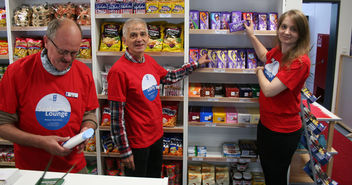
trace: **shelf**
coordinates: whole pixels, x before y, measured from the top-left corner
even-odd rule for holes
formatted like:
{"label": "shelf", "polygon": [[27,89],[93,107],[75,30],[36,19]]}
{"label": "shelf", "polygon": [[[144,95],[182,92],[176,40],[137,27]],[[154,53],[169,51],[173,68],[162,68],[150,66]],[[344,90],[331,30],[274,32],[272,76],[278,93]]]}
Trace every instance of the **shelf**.
{"label": "shelf", "polygon": [[185,17],[184,14],[95,14],[95,18],[98,19],[110,19],[123,18],[127,19],[130,18],[134,18],[151,19],[165,18],[176,19],[182,19]]}
{"label": "shelf", "polygon": [[[157,56],[174,57],[183,57],[184,55],[184,53],[182,52],[145,52],[146,55],[147,53],[147,55],[156,57]],[[115,52],[111,51],[97,51],[97,56],[122,56],[126,53],[122,51]]]}
{"label": "shelf", "polygon": [[259,102],[259,98],[246,98],[228,97],[189,97],[189,101],[198,102],[215,102],[232,103],[257,103]]}
{"label": "shelf", "polygon": [[[177,126],[175,127],[163,127],[164,132],[167,133],[183,133],[183,127],[181,126]],[[110,126],[99,126],[99,130],[102,131],[110,131]]]}
{"label": "shelf", "polygon": [[80,58],[76,58],[76,60],[80,61],[86,64],[92,64],[92,59]]}
{"label": "shelf", "polygon": [[177,156],[167,155],[163,155],[163,160],[183,160],[183,157],[181,156]]}
{"label": "shelf", "polygon": [[[45,31],[47,30],[47,26],[43,26],[39,27],[31,26],[22,27],[16,26],[12,26],[11,29],[11,31],[20,31],[18,32],[27,31]],[[90,25],[88,26],[81,26],[82,31],[89,31],[91,30],[91,26]]]}
{"label": "shelf", "polygon": [[[190,35],[194,34],[198,34],[215,35],[244,35],[246,34],[245,31],[241,31],[235,32],[230,33],[230,31],[226,29],[222,30],[203,29],[190,29],[189,32]],[[254,33],[257,36],[276,36],[276,31],[262,30],[255,30]]]}
{"label": "shelf", "polygon": [[[183,101],[184,97],[180,96],[160,96],[160,99],[163,101]],[[107,97],[107,95],[105,95],[99,94],[98,97],[99,100],[105,100],[109,99]]]}
{"label": "shelf", "polygon": [[120,157],[120,154],[116,152],[115,154],[114,152],[108,153],[103,153],[102,151],[101,156],[104,157]]}
{"label": "shelf", "polygon": [[0,60],[8,60],[9,58],[9,56],[7,55],[0,55]]}
{"label": "shelf", "polygon": [[202,122],[189,122],[188,125],[191,126],[208,127],[217,127],[234,128],[256,128],[257,126],[257,124],[238,123],[218,123]]}
{"label": "shelf", "polygon": [[0,138],[0,145],[13,145],[13,142]]}
{"label": "shelf", "polygon": [[237,162],[241,159],[242,160],[244,160],[244,162],[256,162],[257,160],[257,158],[243,158],[237,157],[239,158],[231,157],[215,157],[211,156],[213,157],[188,157],[189,162],[190,161],[199,162]]}
{"label": "shelf", "polygon": [[183,133],[183,127],[181,126],[178,126],[174,127],[163,127],[164,133]]}
{"label": "shelf", "polygon": [[193,72],[196,73],[218,73],[235,74],[255,74],[255,69],[235,69],[219,68],[200,68]]}
{"label": "shelf", "polygon": [[3,167],[15,167],[15,162],[0,162],[0,166]]}
{"label": "shelf", "polygon": [[97,155],[97,153],[95,152],[90,152],[84,151],[84,156],[89,157],[96,157]]}

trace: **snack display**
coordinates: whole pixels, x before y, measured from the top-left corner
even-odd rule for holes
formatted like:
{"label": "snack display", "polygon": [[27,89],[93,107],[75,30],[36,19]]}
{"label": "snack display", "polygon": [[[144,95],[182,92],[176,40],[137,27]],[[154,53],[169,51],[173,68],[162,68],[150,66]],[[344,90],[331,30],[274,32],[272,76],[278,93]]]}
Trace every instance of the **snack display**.
{"label": "snack display", "polygon": [[43,48],[43,41],[41,40],[39,40],[31,38],[26,38],[27,45],[27,49],[28,55],[34,54],[40,52]]}
{"label": "snack display", "polygon": [[25,38],[16,38],[15,45],[14,53],[14,57],[18,59],[18,58],[22,58],[26,56],[27,56],[27,46],[28,46]]}
{"label": "snack display", "polygon": [[0,55],[8,55],[8,44],[7,40],[1,40],[0,38]]}

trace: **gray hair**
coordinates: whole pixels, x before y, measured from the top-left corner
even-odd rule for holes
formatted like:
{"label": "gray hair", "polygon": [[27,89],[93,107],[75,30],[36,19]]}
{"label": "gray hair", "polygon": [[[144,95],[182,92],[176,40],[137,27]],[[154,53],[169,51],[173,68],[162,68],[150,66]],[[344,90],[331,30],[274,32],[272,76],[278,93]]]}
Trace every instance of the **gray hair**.
{"label": "gray hair", "polygon": [[127,36],[128,29],[132,26],[136,24],[143,24],[145,27],[146,28],[146,32],[148,32],[147,24],[146,23],[143,19],[139,18],[131,18],[129,19],[125,22],[122,30],[123,36],[123,37]]}
{"label": "gray hair", "polygon": [[[71,19],[64,18],[62,19],[54,19],[50,22],[49,23],[47,27],[46,36],[51,39],[54,39],[56,34],[56,32],[62,25],[67,24],[70,20]],[[71,21],[75,23],[75,24],[78,28],[80,30],[81,36],[82,38],[82,31],[80,26],[77,22],[73,21]]]}

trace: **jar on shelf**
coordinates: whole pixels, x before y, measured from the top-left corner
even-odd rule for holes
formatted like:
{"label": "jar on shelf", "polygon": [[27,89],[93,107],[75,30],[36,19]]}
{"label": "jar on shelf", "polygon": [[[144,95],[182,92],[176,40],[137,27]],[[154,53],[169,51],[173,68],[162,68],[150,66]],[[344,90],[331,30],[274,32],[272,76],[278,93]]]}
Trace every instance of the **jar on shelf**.
{"label": "jar on shelf", "polygon": [[243,181],[242,185],[251,185],[252,183],[252,176],[250,172],[243,172],[243,179],[242,183]]}

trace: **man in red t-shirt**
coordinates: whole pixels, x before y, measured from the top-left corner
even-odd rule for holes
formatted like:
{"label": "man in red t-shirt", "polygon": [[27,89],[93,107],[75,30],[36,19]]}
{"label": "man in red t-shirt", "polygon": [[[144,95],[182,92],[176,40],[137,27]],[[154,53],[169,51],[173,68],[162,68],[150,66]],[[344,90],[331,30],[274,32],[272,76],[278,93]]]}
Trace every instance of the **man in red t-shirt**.
{"label": "man in red t-shirt", "polygon": [[159,95],[159,88],[160,82],[167,84],[177,82],[197,68],[202,64],[208,63],[210,60],[206,59],[206,55],[200,58],[198,62],[189,63],[184,65],[180,68],[172,71],[168,71],[162,67],[151,57],[144,53],[149,39],[147,26],[143,19],[130,19],[125,22],[123,29],[123,41],[127,48],[125,53],[112,67],[108,75],[108,99],[111,105],[111,133],[114,141],[117,145],[121,156],[121,160],[125,167],[125,174],[129,176],[148,177],[160,177],[162,164],[163,131],[162,124],[162,112],[161,101]]}
{"label": "man in red t-shirt", "polygon": [[75,59],[80,47],[82,36],[80,27],[73,21],[69,19],[56,19],[49,23],[47,32],[43,39],[46,48],[40,52],[26,57],[15,62],[8,67],[0,84],[0,137],[14,142],[15,162],[17,168],[31,170],[44,170],[50,159],[53,159],[49,170],[63,172],[68,170],[74,165],[72,172],[86,172],[86,162],[82,151],[86,143],[81,144],[72,150],[62,147],[61,144],[70,138],[90,128],[96,129],[96,117],[95,110],[98,106],[98,102],[94,82],[91,71],[85,64],[80,62]]}

